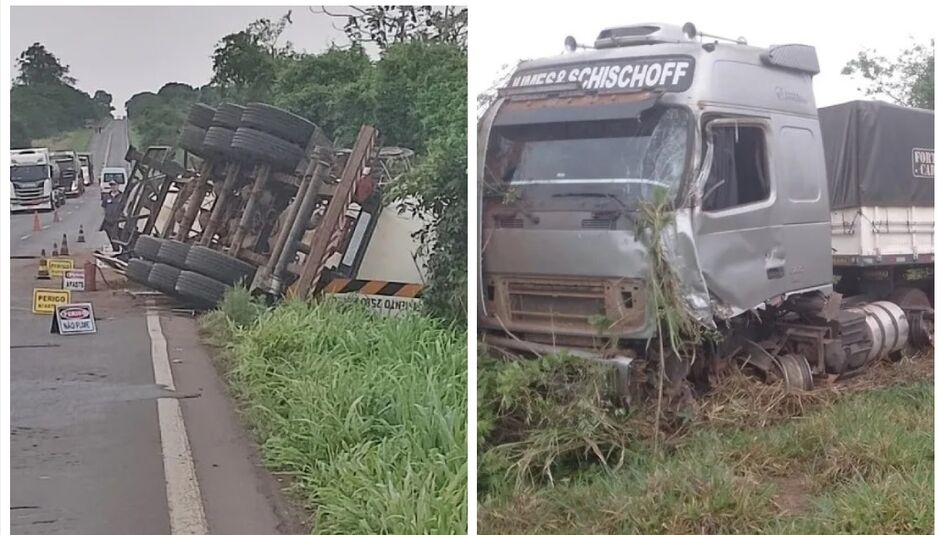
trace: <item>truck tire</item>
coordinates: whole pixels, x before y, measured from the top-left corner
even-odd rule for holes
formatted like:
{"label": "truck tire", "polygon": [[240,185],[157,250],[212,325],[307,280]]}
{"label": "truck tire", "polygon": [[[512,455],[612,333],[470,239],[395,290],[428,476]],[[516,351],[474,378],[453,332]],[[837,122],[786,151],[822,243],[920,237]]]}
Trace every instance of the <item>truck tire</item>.
{"label": "truck tire", "polygon": [[[933,345],[933,333],[934,327],[932,305],[926,292],[920,289],[912,287],[897,287],[888,300],[899,306],[908,315],[909,327],[909,342],[912,347],[920,349],[929,347]],[[928,313],[920,311],[932,311]]]}
{"label": "truck tire", "polygon": [[179,146],[190,153],[201,157],[205,155],[206,151],[203,142],[206,135],[206,130],[191,124],[185,124],[181,132],[179,140]]}
{"label": "truck tire", "polygon": [[146,284],[148,283],[149,275],[154,263],[148,260],[134,258],[129,260],[126,271],[126,275],[128,279],[139,283]]}
{"label": "truck tire", "polygon": [[187,118],[187,123],[188,123],[202,129],[208,128],[211,124],[216,113],[216,109],[201,103],[196,103],[191,108]]}
{"label": "truck tire", "polygon": [[238,156],[237,151],[233,150],[231,146],[235,131],[226,127],[218,126],[213,126],[207,129],[202,145],[206,151],[226,158],[234,158]]}
{"label": "truck tire", "polygon": [[254,276],[256,268],[245,262],[203,246],[192,246],[186,258],[185,267],[186,269],[215,279],[227,285],[234,285],[239,283],[250,284]]}
{"label": "truck tire", "polygon": [[234,131],[241,126],[241,117],[246,107],[228,103],[223,103],[217,108],[210,126],[220,126]]}
{"label": "truck tire", "polygon": [[293,172],[303,156],[303,150],[293,144],[268,133],[250,127],[240,127],[236,131],[232,139],[231,147],[250,159],[268,163],[280,170],[287,172]]}
{"label": "truck tire", "polygon": [[180,274],[181,270],[169,265],[161,263],[154,263],[149,275],[147,285],[152,288],[170,296],[175,296],[175,286]]}
{"label": "truck tire", "polygon": [[185,261],[191,245],[186,243],[167,239],[161,245],[157,257],[157,261],[166,264],[182,269],[185,269]]}
{"label": "truck tire", "polygon": [[897,287],[887,300],[896,304],[902,308],[910,308],[914,307],[932,308],[929,298],[925,292],[917,288],[909,287]]}
{"label": "truck tire", "polygon": [[244,111],[241,118],[242,124],[268,133],[305,148],[317,126],[313,123],[299,116],[282,109],[262,103],[250,103]]}
{"label": "truck tire", "polygon": [[137,238],[134,247],[134,253],[141,258],[151,261],[157,261],[160,249],[163,241],[162,239],[149,236],[142,235]]}
{"label": "truck tire", "polygon": [[191,271],[182,271],[179,275],[175,290],[177,295],[181,298],[201,308],[214,308],[221,302],[224,297],[225,291],[230,287],[225,284],[213,278]]}

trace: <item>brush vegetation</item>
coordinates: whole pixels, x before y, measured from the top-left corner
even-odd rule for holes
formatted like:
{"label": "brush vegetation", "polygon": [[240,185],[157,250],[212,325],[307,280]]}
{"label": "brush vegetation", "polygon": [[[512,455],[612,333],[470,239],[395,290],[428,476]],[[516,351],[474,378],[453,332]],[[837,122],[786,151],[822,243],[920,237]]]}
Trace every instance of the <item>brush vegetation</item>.
{"label": "brush vegetation", "polygon": [[565,533],[658,534],[717,533],[821,534],[832,533],[931,533],[933,529],[933,359],[908,357],[896,364],[880,363],[861,377],[819,386],[809,393],[788,394],[779,386],[762,384],[733,370],[682,419],[665,421],[659,452],[655,446],[653,406],[626,411],[610,403],[603,390],[608,367],[562,356],[542,360],[500,361],[481,355],[479,373],[479,534]]}
{"label": "brush vegetation", "polygon": [[234,395],[242,404],[244,416],[260,443],[265,460],[274,471],[289,476],[290,490],[316,517],[316,533],[465,533],[467,528],[466,335],[426,316],[415,314],[394,318],[376,316],[359,303],[330,300],[313,304],[292,300],[269,310],[251,300],[243,288],[231,291],[219,310],[204,317],[202,325],[212,341],[225,344],[221,360]]}
{"label": "brush vegetation", "polygon": [[89,150],[91,138],[91,129],[85,128],[81,128],[46,138],[34,139],[31,146],[48,148],[51,150],[73,150],[79,152],[86,152]]}

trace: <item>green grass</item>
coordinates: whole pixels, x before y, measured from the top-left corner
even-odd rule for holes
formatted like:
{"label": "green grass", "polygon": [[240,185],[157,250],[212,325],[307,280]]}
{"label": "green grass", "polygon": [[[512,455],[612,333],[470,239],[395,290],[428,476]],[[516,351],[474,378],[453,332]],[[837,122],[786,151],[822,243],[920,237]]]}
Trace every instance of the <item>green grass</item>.
{"label": "green grass", "polygon": [[205,316],[202,326],[215,341],[226,340],[223,362],[231,388],[244,407],[244,415],[259,440],[266,462],[274,471],[290,475],[291,491],[316,515],[316,533],[465,533],[467,525],[466,420],[466,334],[442,326],[432,319],[418,315],[396,318],[376,317],[357,303],[329,302],[311,304],[295,301],[265,311],[245,300],[242,291],[231,294],[220,311]]}
{"label": "green grass", "polygon": [[58,135],[47,138],[36,139],[31,142],[33,147],[44,147],[53,150],[73,150],[77,152],[88,152],[92,133],[91,129],[85,128],[69,131]]}
{"label": "green grass", "polygon": [[[686,534],[691,533],[843,534],[933,533],[933,405],[932,360],[911,361],[906,359],[887,372],[902,376],[888,386],[851,390],[833,397],[807,398],[798,418],[762,419],[759,407],[732,407],[721,397],[720,406],[706,405],[699,417],[737,415],[737,420],[695,422],[658,457],[640,431],[625,434],[619,466],[605,465],[588,455],[578,459],[553,459],[553,477],[518,479],[518,469],[501,452],[491,434],[506,422],[488,425],[491,435],[479,438],[483,447],[478,525],[480,534],[562,533]],[[520,430],[511,439],[537,450],[532,434],[544,434],[552,427],[542,421],[539,427]],[[608,433],[589,432],[581,436],[581,447],[604,438]],[[493,414],[483,414],[481,420],[493,422]],[[910,377],[920,378],[907,384],[897,384]],[[504,398],[480,392],[491,400]],[[538,398],[529,390],[523,397]]]}

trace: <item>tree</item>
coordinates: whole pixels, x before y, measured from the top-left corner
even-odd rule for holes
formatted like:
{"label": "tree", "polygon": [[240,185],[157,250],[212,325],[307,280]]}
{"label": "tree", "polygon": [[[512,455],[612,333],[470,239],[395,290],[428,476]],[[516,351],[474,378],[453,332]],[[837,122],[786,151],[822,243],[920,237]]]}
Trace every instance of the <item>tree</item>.
{"label": "tree", "polygon": [[353,44],[374,43],[381,50],[385,50],[392,44],[413,41],[429,41],[456,44],[465,48],[467,36],[468,12],[467,8],[452,6],[437,7],[433,6],[404,6],[376,6],[365,8],[350,6],[352,14],[332,13],[321,7],[322,12],[333,17],[347,19],[343,30]]}
{"label": "tree", "polygon": [[293,56],[292,44],[288,42],[283,45],[278,45],[279,38],[290,20],[290,11],[275,23],[266,18],[253,21],[245,30],[224,36],[217,45],[213,54],[213,73],[212,83],[220,88],[222,95],[238,101],[263,100],[269,95],[271,86],[276,78],[276,71],[279,60]]}
{"label": "tree", "polygon": [[103,90],[97,90],[93,95],[92,99],[97,106],[105,113],[109,113],[114,110],[112,103],[113,98],[111,94]]}
{"label": "tree", "polygon": [[70,67],[61,64],[57,57],[45,49],[44,45],[36,42],[21,53],[17,60],[17,67],[20,73],[16,80],[19,84],[28,85],[43,83],[73,85],[76,80],[68,75]]}
{"label": "tree", "polygon": [[927,45],[916,42],[904,50],[897,59],[890,60],[873,49],[865,49],[859,52],[856,58],[849,61],[842,70],[843,75],[860,76],[866,83],[865,94],[871,96],[885,96],[897,104],[905,106],[932,109],[934,105],[934,41],[932,38]]}
{"label": "tree", "polygon": [[143,147],[154,145],[167,145],[172,146],[177,143],[180,130],[192,105],[200,99],[201,91],[185,83],[169,82],[160,88],[157,93],[145,92],[134,94],[125,104],[129,118],[138,138],[137,142]]}
{"label": "tree", "polygon": [[401,201],[406,209],[425,220],[426,225],[417,235],[430,274],[424,295],[425,305],[435,314],[460,324],[466,319],[468,202],[467,193],[467,50],[451,43],[411,42],[391,45],[376,66],[376,124],[383,134],[385,144],[414,148],[418,155],[415,168],[392,184],[388,198]]}
{"label": "tree", "polygon": [[374,123],[375,100],[373,78],[375,67],[365,52],[358,44],[345,49],[333,47],[323,54],[302,56],[285,64],[272,91],[274,104],[307,118],[321,127],[342,145],[351,144],[354,140],[360,125]]}
{"label": "tree", "polygon": [[31,145],[31,140],[28,132],[25,126],[21,120],[12,117],[10,125],[10,131],[11,139],[10,144],[12,149],[29,148]]}

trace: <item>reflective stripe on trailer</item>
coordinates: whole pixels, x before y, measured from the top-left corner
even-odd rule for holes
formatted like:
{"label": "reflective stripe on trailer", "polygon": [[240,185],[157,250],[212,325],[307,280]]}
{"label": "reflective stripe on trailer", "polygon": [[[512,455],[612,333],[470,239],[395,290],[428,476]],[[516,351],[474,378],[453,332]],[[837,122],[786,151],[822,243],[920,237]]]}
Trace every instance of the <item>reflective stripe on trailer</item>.
{"label": "reflective stripe on trailer", "polygon": [[354,293],[366,295],[373,295],[416,298],[420,296],[423,289],[423,284],[380,281],[349,279],[345,279],[341,278],[332,280],[324,289],[324,293],[342,294],[343,293]]}

